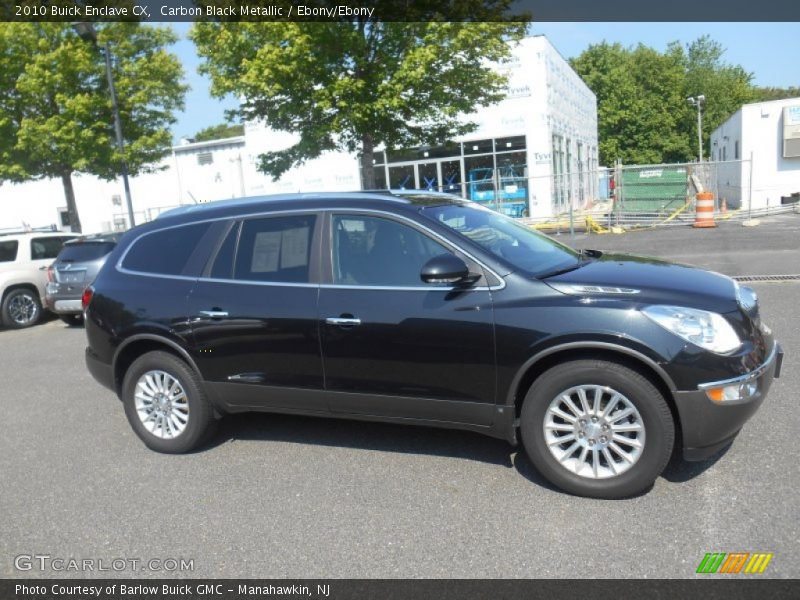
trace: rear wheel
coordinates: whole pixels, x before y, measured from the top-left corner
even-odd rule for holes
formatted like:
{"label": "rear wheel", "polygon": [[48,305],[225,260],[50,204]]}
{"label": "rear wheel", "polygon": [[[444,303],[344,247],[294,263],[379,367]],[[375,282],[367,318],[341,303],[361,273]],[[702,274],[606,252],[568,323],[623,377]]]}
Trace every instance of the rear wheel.
{"label": "rear wheel", "polygon": [[550,481],[564,490],[583,496],[602,498],[622,498],[640,493],[650,488],[669,461],[674,442],[674,425],[669,407],[660,391],[643,375],[618,363],[595,360],[578,360],[553,367],[538,378],[527,393],[521,412],[521,434],[527,453],[538,470]]}
{"label": "rear wheel", "polygon": [[70,326],[78,326],[83,324],[83,315],[79,314],[63,314],[58,316],[61,320],[61,321]]}
{"label": "rear wheel", "polygon": [[187,364],[175,356],[166,352],[154,351],[143,355],[134,361],[125,374],[122,389],[122,397],[127,418],[135,432],[150,449],[165,453],[185,453],[201,445],[214,431],[216,422],[213,415],[213,410],[203,390],[197,375]]}
{"label": "rear wheel", "polygon": [[23,328],[31,326],[37,323],[41,319],[42,309],[38,294],[34,290],[27,288],[18,288],[7,293],[2,304],[2,316],[3,324],[10,328]]}

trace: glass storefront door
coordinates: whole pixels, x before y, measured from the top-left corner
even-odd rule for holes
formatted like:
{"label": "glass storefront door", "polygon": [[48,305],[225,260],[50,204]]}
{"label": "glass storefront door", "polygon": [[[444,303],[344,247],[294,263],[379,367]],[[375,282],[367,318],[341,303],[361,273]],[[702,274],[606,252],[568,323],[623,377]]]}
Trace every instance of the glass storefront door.
{"label": "glass storefront door", "polygon": [[416,189],[415,172],[414,165],[402,165],[398,166],[389,166],[389,189]]}
{"label": "glass storefront door", "polygon": [[417,165],[418,171],[419,188],[428,191],[442,191],[438,171],[438,162],[429,162],[427,163],[420,163]]}

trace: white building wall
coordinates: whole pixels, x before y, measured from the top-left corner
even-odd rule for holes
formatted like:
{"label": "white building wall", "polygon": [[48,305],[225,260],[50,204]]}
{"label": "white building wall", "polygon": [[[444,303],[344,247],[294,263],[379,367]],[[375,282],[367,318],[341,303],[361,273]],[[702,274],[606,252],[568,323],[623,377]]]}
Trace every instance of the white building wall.
{"label": "white building wall", "polygon": [[[744,209],[748,207],[750,167],[749,161],[752,155],[752,209],[780,206],[781,197],[800,192],[800,157],[783,158],[783,108],[789,106],[800,106],[800,97],[782,100],[744,105],[740,110],[713,132],[711,138],[712,160],[720,161],[724,159],[736,161],[738,157],[742,162],[729,166],[720,166],[720,173],[732,171],[729,176],[724,177],[726,188],[720,183],[720,198],[727,192],[737,205],[741,201]],[[739,147],[738,155],[736,150],[737,142]]]}

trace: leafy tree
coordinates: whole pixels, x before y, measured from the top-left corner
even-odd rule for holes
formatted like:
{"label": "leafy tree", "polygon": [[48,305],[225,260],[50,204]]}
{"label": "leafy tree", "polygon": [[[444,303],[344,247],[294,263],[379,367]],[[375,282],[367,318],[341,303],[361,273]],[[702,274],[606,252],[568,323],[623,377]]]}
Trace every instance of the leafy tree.
{"label": "leafy tree", "polygon": [[755,95],[754,101],[757,102],[769,101],[794,98],[800,98],[800,87],[790,87],[786,88],[770,87],[758,87],[754,89]]}
{"label": "leafy tree", "polygon": [[590,46],[580,55],[569,62],[597,96],[600,161],[607,165],[618,159],[631,164],[690,161],[696,158],[696,110],[686,101],[689,96],[705,95],[706,101],[703,109],[705,149],[711,132],[743,104],[754,100],[751,76],[742,67],[725,63],[722,59],[724,52],[721,46],[706,36],[684,46],[675,41],[662,53],[643,45],[631,48],[605,42]]}
{"label": "leafy tree", "polygon": [[126,147],[123,157],[116,148],[111,104],[102,51],[79,38],[68,23],[0,23],[0,89],[4,90],[0,98],[0,180],[19,181],[42,178],[60,178],[63,184],[71,224],[76,231],[81,230],[72,182],[72,173],[89,173],[110,180],[119,175],[123,159],[132,175],[153,170],[153,165],[169,151],[171,139],[169,127],[175,120],[174,111],[182,108],[186,86],[181,84],[182,70],[178,59],[166,49],[176,39],[171,30],[130,23],[108,23],[98,27],[98,44],[110,43],[115,61],[113,68]]}
{"label": "leafy tree", "polygon": [[[360,152],[364,187],[374,188],[373,151],[380,142],[391,148],[440,143],[475,128],[462,117],[477,108],[501,100],[506,79],[489,68],[487,61],[501,61],[509,56],[509,43],[518,40],[525,34],[525,23],[497,22],[440,22],[435,14],[417,15],[418,22],[391,22],[367,20],[311,23],[197,23],[191,35],[205,61],[200,70],[212,78],[212,93],[220,97],[232,93],[243,98],[238,115],[246,119],[264,119],[274,129],[295,132],[300,139],[292,147],[260,156],[260,169],[276,179],[284,172],[331,149]],[[495,18],[511,1],[481,2],[470,0],[458,4],[465,11],[495,6]]]}
{"label": "leafy tree", "polygon": [[225,123],[207,127],[197,132],[193,138],[195,142],[207,141],[240,136],[244,135],[244,126],[241,124],[226,124]]}

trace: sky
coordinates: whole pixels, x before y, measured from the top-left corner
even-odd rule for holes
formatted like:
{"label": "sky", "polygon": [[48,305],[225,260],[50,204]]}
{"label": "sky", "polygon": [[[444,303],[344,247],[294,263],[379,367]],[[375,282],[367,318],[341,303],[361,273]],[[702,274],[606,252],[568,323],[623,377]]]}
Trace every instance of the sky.
{"label": "sky", "polygon": [[[783,87],[800,86],[800,65],[794,49],[800,36],[800,23],[534,23],[529,31],[533,34],[544,34],[565,58],[577,56],[589,45],[604,41],[620,43],[625,46],[634,46],[641,43],[663,51],[669,42],[677,40],[683,43],[688,43],[706,34],[726,48],[724,59],[728,63],[739,64],[754,75],[754,83],[759,86]],[[200,62],[193,43],[187,38],[191,23],[172,23],[173,27],[180,39],[173,48],[184,66],[186,82],[192,87],[186,97],[186,109],[177,115],[178,119],[172,130],[175,141],[183,137],[191,137],[199,130],[225,121],[225,109],[236,108],[237,102],[233,97],[222,100],[210,97],[210,81],[196,72]]]}

